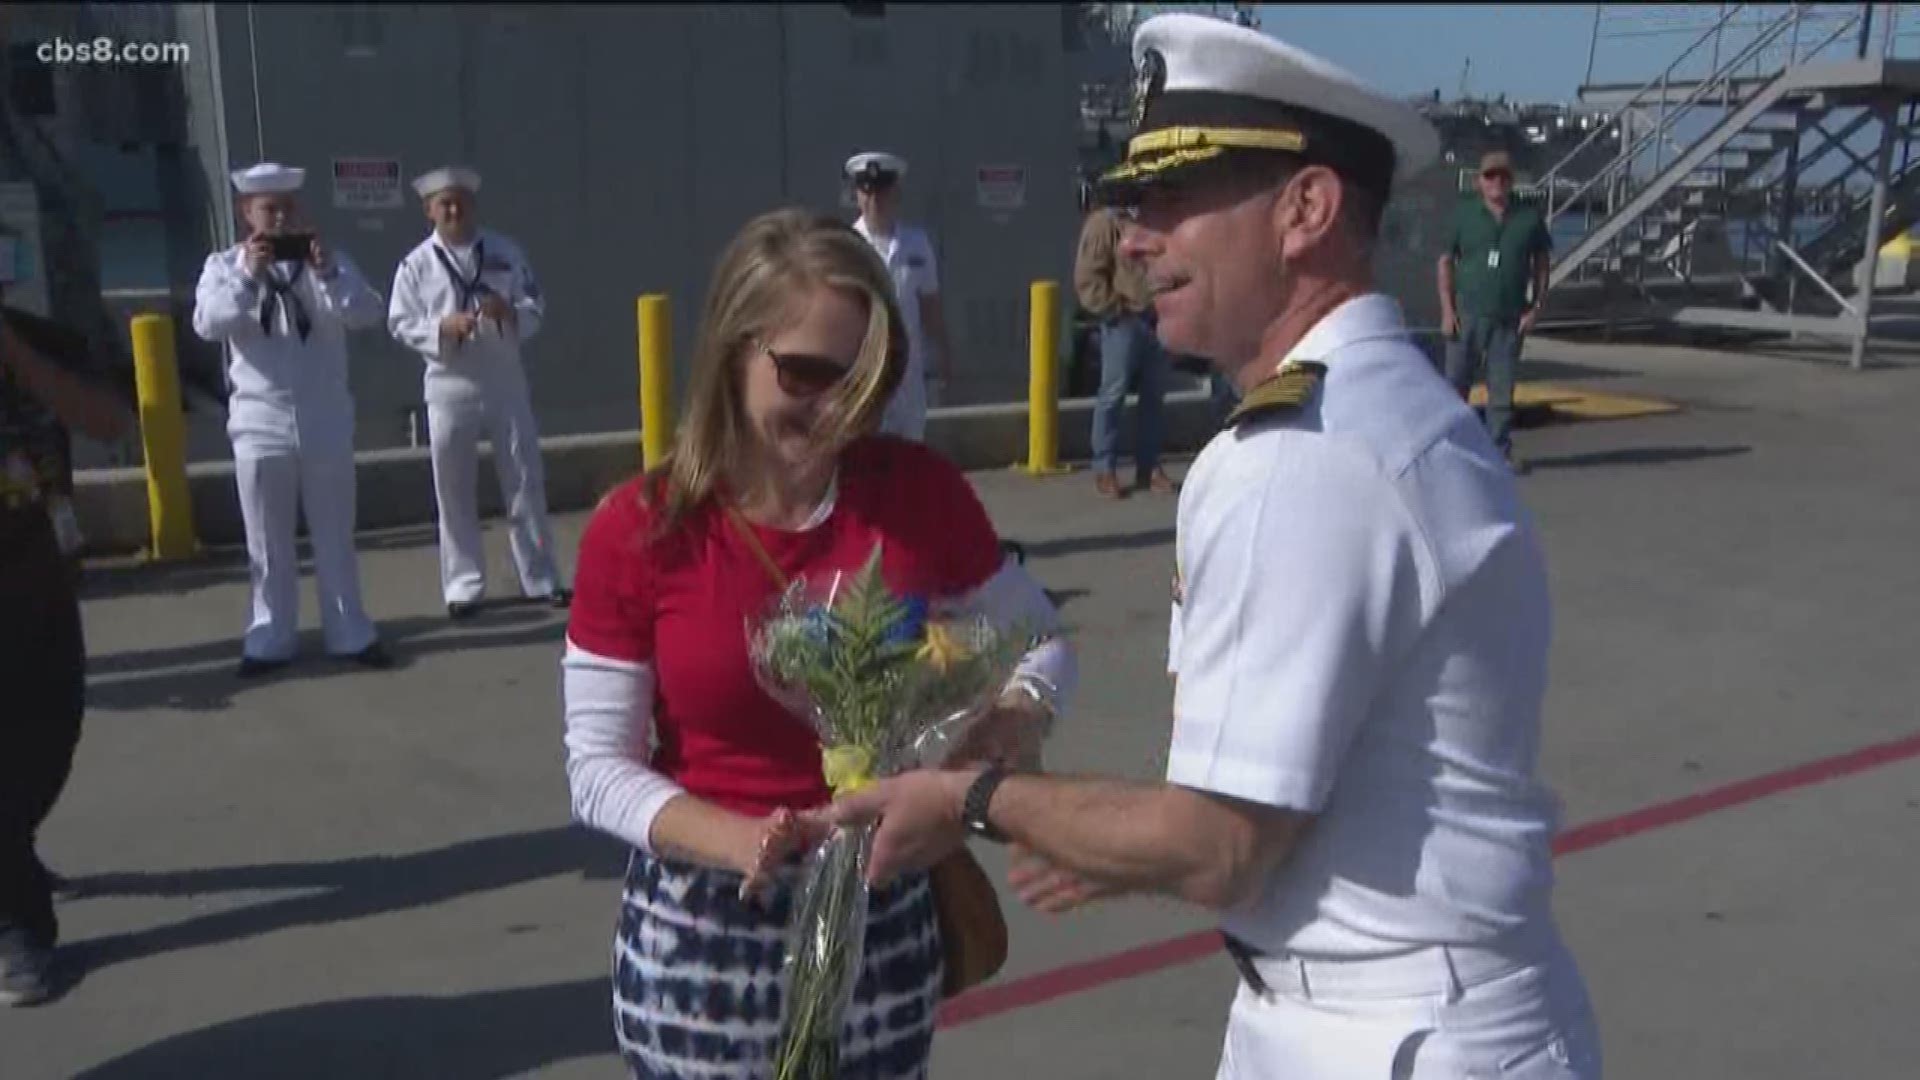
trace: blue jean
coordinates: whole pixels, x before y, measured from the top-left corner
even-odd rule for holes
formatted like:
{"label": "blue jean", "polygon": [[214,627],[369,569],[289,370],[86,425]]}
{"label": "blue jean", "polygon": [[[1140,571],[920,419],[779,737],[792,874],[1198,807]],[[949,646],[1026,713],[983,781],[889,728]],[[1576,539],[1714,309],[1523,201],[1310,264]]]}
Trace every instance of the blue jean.
{"label": "blue jean", "polygon": [[1520,350],[1518,320],[1463,316],[1457,335],[1445,343],[1445,377],[1464,398],[1483,372],[1487,388],[1486,422],[1494,443],[1503,451],[1510,450],[1514,394]]}
{"label": "blue jean", "polygon": [[1133,457],[1139,477],[1144,481],[1158,468],[1162,441],[1162,406],[1170,361],[1153,330],[1141,315],[1125,315],[1102,322],[1098,337],[1101,379],[1093,414],[1091,441],[1096,472],[1116,472],[1120,417],[1129,383],[1138,380],[1138,403]]}

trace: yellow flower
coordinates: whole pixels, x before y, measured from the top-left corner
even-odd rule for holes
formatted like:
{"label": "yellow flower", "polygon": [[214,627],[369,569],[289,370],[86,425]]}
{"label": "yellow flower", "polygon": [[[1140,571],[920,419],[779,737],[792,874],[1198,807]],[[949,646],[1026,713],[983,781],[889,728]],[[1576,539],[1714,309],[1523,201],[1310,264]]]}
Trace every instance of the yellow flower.
{"label": "yellow flower", "polygon": [[848,745],[826,748],[823,752],[823,772],[824,778],[835,796],[852,794],[872,784],[873,755],[865,748],[855,745]]}
{"label": "yellow flower", "polygon": [[943,674],[956,664],[963,662],[971,657],[971,652],[965,642],[944,624],[931,622],[926,625],[924,640],[916,655],[917,659],[927,663]]}

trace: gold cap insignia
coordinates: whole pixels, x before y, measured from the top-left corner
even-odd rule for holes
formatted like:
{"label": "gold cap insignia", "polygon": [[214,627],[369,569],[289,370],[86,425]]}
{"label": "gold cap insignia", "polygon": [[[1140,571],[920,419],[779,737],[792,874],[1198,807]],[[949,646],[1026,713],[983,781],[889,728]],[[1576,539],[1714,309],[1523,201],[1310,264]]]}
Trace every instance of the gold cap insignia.
{"label": "gold cap insignia", "polygon": [[1164,56],[1157,50],[1149,48],[1143,51],[1136,62],[1132,114],[1132,124],[1137,131],[1143,121],[1148,104],[1164,89],[1167,73]]}

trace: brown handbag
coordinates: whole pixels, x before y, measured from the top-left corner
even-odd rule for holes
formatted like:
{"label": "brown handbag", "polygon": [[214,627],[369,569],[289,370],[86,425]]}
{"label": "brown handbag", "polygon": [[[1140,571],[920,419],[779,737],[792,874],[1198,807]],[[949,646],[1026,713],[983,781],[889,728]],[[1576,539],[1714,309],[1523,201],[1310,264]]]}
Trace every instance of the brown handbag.
{"label": "brown handbag", "polygon": [[[1008,952],[1009,934],[994,884],[972,853],[964,845],[930,869],[929,875],[944,961],[942,997],[951,998],[991,979],[1004,965]],[[727,509],[732,523],[758,561],[777,586],[785,590],[789,582],[738,509],[729,505]]]}

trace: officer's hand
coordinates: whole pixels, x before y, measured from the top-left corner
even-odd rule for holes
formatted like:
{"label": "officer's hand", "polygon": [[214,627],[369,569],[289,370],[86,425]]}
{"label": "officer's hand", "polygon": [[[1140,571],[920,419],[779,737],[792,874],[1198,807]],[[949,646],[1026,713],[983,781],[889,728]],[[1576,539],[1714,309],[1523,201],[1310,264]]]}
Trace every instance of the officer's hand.
{"label": "officer's hand", "polygon": [[473,314],[465,312],[454,312],[442,318],[439,328],[441,337],[463,342],[473,334],[477,321]]}
{"label": "officer's hand", "polygon": [[1537,320],[1538,308],[1530,308],[1521,315],[1519,326],[1519,332],[1522,337],[1531,333]]}
{"label": "officer's hand", "polygon": [[1457,315],[1453,311],[1442,312],[1441,327],[1443,336],[1447,339],[1452,339],[1457,336],[1459,328]]}
{"label": "officer's hand", "polygon": [[264,279],[272,260],[272,248],[270,240],[261,234],[255,234],[246,243],[244,251],[245,268],[248,275],[256,279]]}
{"label": "officer's hand", "polygon": [[1119,890],[1058,867],[1041,856],[1017,844],[1012,846],[1012,863],[1008,873],[1008,882],[1018,897],[1031,908],[1046,914],[1061,914],[1094,901],[1116,895]]}
{"label": "officer's hand", "polygon": [[976,773],[955,771],[916,771],[883,780],[834,802],[825,815],[835,825],[850,826],[878,820],[869,860],[868,881],[874,888],[883,886],[903,874],[929,869],[964,844],[965,831],[960,818],[965,792]]}

